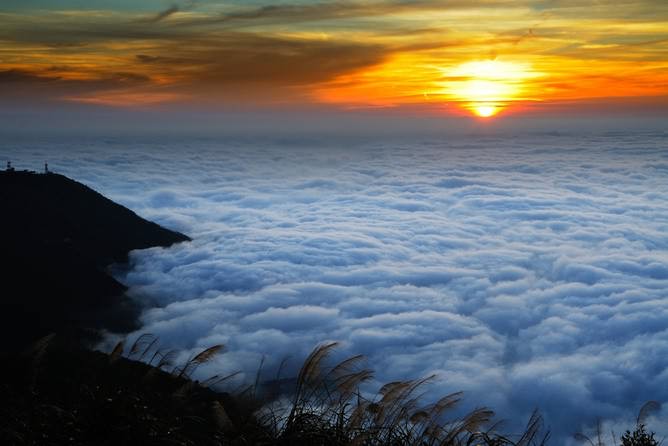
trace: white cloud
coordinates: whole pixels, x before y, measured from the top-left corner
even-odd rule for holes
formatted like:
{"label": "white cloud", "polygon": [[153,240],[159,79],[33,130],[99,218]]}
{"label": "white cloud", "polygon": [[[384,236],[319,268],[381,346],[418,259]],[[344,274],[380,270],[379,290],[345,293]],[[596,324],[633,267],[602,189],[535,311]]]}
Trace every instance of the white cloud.
{"label": "white cloud", "polygon": [[39,166],[46,159],[53,170],[68,174],[148,218],[191,235],[195,241],[166,249],[153,249],[132,253],[133,269],[121,279],[131,286],[131,293],[146,306],[142,331],[159,335],[163,344],[184,349],[184,354],[222,341],[229,348],[216,365],[224,371],[240,369],[252,374],[265,354],[268,368],[290,355],[296,364],[318,342],[330,339],[343,340],[344,353],[365,353],[381,381],[440,373],[442,392],[466,390],[471,404],[490,404],[505,418],[527,417],[535,406],[542,409],[557,438],[562,440],[599,416],[613,420],[630,419],[646,399],[668,400],[668,196],[668,153],[663,136],[613,136],[571,138],[552,136],[435,141],[411,144],[376,142],[336,148],[336,142],[283,145],[266,141],[160,141],[121,139],[90,143],[65,141],[6,146],[0,152],[20,168]]}

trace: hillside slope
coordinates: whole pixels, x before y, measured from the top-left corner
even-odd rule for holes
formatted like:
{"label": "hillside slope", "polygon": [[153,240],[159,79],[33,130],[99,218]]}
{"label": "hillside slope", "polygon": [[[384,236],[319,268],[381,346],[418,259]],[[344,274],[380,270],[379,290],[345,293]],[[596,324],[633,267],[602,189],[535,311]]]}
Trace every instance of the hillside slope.
{"label": "hillside slope", "polygon": [[79,337],[86,330],[103,328],[112,331],[127,331],[134,327],[137,312],[128,298],[124,296],[126,288],[105,271],[110,263],[127,261],[129,251],[157,246],[166,247],[174,243],[190,240],[187,236],[167,229],[140,217],[130,210],[108,199],[86,186],[59,174],[41,174],[0,170],[0,244],[0,333],[23,344],[52,332],[75,334]]}

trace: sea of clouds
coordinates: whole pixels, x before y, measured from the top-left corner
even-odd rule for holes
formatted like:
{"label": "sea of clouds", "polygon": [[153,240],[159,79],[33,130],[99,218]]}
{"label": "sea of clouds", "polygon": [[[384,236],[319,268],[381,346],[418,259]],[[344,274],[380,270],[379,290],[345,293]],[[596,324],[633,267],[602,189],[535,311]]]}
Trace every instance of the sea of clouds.
{"label": "sea of clouds", "polygon": [[[39,168],[47,159],[52,169],[75,178],[147,218],[190,235],[194,241],[165,249],[150,249],[132,253],[133,268],[119,277],[145,307],[141,331],[158,335],[163,346],[183,349],[182,358],[213,344],[224,343],[228,351],[201,372],[243,370],[253,375],[264,355],[266,371],[286,357],[293,358],[293,370],[317,343],[327,340],[342,341],[341,354],[366,354],[379,382],[439,374],[438,392],[466,391],[468,405],[491,405],[503,419],[524,419],[539,406],[560,445],[572,433],[600,419],[625,420],[615,428],[630,427],[640,406],[647,400],[668,401],[668,140],[665,134],[578,136],[549,135],[426,139],[409,141],[336,141],[314,138],[270,140],[112,138],[86,141],[61,140],[5,142],[0,153],[20,168]],[[666,434],[659,417],[650,426]]]}

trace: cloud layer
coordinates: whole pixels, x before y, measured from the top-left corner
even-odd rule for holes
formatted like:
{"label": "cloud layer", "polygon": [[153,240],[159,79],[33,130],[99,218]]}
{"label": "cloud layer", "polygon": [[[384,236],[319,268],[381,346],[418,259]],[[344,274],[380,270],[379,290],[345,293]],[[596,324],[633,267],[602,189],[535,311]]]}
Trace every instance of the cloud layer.
{"label": "cloud layer", "polygon": [[47,158],[52,169],[72,176],[151,219],[191,235],[195,241],[166,249],[150,249],[132,254],[133,269],[121,276],[134,297],[146,305],[142,331],[157,334],[163,344],[189,352],[221,342],[229,349],[212,368],[253,372],[265,354],[270,368],[289,355],[296,365],[318,341],[342,340],[345,354],[364,353],[382,381],[440,373],[442,392],[465,390],[471,404],[489,405],[508,418],[526,417],[534,407],[541,407],[560,444],[567,435],[598,418],[633,420],[634,413],[648,399],[668,401],[668,198],[668,149],[663,135],[619,135],[573,138],[546,135],[520,138],[482,138],[401,143],[368,142],[354,145],[332,141],[147,141],[114,138],[104,142],[18,143],[2,147],[1,153],[19,167],[37,167]]}

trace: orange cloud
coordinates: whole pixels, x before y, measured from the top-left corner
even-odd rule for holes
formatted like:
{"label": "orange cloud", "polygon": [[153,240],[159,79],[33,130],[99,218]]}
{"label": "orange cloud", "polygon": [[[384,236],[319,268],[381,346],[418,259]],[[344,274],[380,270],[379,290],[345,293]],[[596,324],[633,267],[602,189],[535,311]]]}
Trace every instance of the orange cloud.
{"label": "orange cloud", "polygon": [[337,2],[251,7],[233,7],[204,2],[189,2],[150,14],[127,11],[60,11],[47,13],[28,10],[0,13],[0,99],[63,100],[118,106],[146,106],[173,102],[224,106],[231,103],[261,106],[276,104],[290,105],[327,104],[333,107],[377,107],[474,112],[481,116],[541,108],[530,105],[617,98],[647,98],[662,102],[668,93],[668,39],[665,35],[668,10],[655,2],[637,0],[621,4],[606,0],[584,6],[574,2],[492,1],[456,1],[446,3],[427,0],[408,2],[392,0],[369,2],[359,0],[341,4]]}

